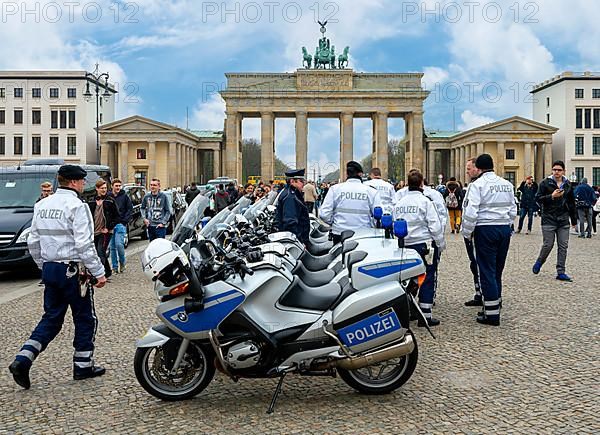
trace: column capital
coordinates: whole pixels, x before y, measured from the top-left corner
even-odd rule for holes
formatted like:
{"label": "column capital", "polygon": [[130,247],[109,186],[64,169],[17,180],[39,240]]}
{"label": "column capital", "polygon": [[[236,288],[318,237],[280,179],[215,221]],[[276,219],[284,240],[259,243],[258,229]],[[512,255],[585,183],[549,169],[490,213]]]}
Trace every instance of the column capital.
{"label": "column capital", "polygon": [[295,115],[296,117],[301,116],[307,116],[308,114],[308,112],[306,111],[295,111]]}
{"label": "column capital", "polygon": [[274,113],[271,111],[260,111],[261,117],[274,117]]}
{"label": "column capital", "polygon": [[341,112],[341,116],[350,117],[348,116],[354,117],[354,111],[353,111],[346,110]]}

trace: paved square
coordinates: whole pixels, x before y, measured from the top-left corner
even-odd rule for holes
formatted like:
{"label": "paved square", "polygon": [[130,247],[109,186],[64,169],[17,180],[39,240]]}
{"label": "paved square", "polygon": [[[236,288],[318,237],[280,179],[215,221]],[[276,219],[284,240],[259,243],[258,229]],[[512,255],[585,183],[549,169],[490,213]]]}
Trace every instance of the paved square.
{"label": "paved square", "polygon": [[[277,380],[241,380],[237,385],[220,375],[193,401],[166,403],[153,398],[137,384],[132,367],[135,340],[157,321],[154,315],[156,303],[149,284],[142,275],[137,257],[133,255],[126,275],[115,275],[110,285],[96,292],[96,303],[100,324],[97,339],[96,360],[107,367],[107,374],[99,379],[72,381],[71,364],[73,328],[69,318],[59,336],[35,363],[31,371],[32,388],[25,392],[14,383],[7,367],[43,312],[40,290],[0,306],[0,433],[169,433],[349,433],[600,433],[600,326],[598,309],[600,238],[582,239],[571,236],[567,270],[576,280],[572,283],[556,282],[553,262],[547,263],[537,277],[529,271],[542,244],[538,225],[532,235],[514,235],[504,278],[502,325],[496,329],[475,324],[476,309],[462,306],[471,295],[471,281],[461,237],[448,234],[449,248],[443,257],[435,314],[443,323],[435,329],[437,341],[418,328],[419,362],[412,379],[395,393],[383,396],[367,396],[356,393],[339,379],[288,377],[274,415],[265,414]],[[0,294],[11,290],[0,281]],[[549,259],[555,262],[555,250]]]}

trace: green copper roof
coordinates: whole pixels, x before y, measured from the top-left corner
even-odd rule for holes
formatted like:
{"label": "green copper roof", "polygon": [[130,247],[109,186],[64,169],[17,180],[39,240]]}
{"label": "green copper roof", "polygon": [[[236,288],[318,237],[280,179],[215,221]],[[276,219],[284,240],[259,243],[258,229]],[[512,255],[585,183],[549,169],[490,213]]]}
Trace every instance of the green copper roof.
{"label": "green copper roof", "polygon": [[452,137],[461,133],[460,131],[450,131],[430,130],[426,130],[425,133],[428,138],[448,138]]}
{"label": "green copper roof", "polygon": [[224,132],[222,131],[210,130],[187,130],[191,133],[201,138],[207,138],[222,139],[224,134]]}

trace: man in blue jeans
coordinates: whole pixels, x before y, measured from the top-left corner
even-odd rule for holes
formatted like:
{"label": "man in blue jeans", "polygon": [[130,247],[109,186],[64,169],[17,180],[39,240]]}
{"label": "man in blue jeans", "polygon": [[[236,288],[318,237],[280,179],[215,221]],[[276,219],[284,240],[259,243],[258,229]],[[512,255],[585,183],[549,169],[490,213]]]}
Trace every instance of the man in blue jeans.
{"label": "man in blue jeans", "polygon": [[110,241],[110,248],[112,268],[115,273],[123,273],[126,267],[125,248],[125,236],[127,233],[127,228],[133,212],[133,206],[131,200],[127,194],[122,188],[122,181],[117,178],[113,180],[111,195],[118,207],[120,216],[119,223],[113,228],[113,235]]}
{"label": "man in blue jeans", "polygon": [[166,234],[166,228],[170,218],[171,214],[167,196],[160,191],[160,180],[154,177],[150,183],[150,192],[145,195],[142,201],[141,208],[141,213],[144,218],[144,223],[148,232],[148,239],[151,241],[157,238],[165,238]]}

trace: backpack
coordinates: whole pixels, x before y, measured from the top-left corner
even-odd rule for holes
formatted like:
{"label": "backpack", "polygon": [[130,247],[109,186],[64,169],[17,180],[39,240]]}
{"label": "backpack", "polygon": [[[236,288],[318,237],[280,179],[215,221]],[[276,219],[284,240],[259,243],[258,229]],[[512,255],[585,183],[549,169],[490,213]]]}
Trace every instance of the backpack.
{"label": "backpack", "polygon": [[458,199],[455,193],[456,192],[450,192],[446,198],[446,200],[445,200],[447,208],[453,209],[458,208]]}

